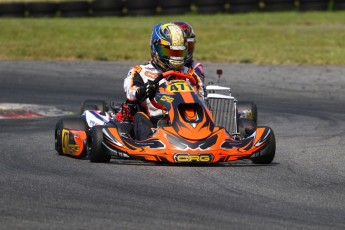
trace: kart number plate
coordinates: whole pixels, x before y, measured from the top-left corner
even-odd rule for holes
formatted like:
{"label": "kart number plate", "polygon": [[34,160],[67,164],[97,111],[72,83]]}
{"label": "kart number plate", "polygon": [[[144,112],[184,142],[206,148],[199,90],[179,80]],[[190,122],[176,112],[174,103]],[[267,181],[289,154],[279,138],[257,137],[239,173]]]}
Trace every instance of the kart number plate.
{"label": "kart number plate", "polygon": [[176,83],[172,83],[171,85],[168,85],[167,90],[168,91],[172,93],[181,92],[193,92],[193,87],[188,84],[187,82],[182,82],[180,81]]}

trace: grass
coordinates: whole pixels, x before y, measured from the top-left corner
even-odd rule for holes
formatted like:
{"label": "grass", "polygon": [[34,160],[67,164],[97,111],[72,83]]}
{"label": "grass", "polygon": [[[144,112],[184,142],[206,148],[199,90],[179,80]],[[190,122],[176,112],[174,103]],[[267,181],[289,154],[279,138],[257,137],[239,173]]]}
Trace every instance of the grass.
{"label": "grass", "polygon": [[121,17],[68,19],[64,18],[52,18],[36,19],[30,18],[16,19],[4,18],[0,19],[0,60],[138,60],[142,61],[150,58],[149,43],[152,26],[157,23],[181,20],[189,22],[194,28],[197,35],[197,42],[194,57],[200,61],[238,63],[275,64],[301,64],[324,65],[345,65],[345,12],[300,13],[294,12],[288,13],[256,13],[233,15],[224,14],[204,16],[196,15],[153,17]]}

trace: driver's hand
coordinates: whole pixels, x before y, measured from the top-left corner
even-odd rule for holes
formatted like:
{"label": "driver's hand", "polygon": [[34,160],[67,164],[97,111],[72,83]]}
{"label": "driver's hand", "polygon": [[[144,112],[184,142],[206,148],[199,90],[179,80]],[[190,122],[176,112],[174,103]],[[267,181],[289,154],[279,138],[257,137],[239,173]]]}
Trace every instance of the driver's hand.
{"label": "driver's hand", "polygon": [[158,85],[154,84],[153,81],[149,80],[147,81],[149,82],[145,83],[145,88],[146,96],[151,99],[152,98],[155,96],[157,89]]}

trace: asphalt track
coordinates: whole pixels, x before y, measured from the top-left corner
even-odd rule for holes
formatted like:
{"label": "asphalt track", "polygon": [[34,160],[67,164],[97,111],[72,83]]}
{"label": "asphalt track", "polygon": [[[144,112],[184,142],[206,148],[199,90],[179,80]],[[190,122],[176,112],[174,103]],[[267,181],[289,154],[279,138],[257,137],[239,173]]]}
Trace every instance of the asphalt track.
{"label": "asphalt track", "polygon": [[[277,145],[276,158],[272,164],[262,166],[243,161],[231,164],[211,166],[164,166],[140,162],[112,160],[109,164],[93,164],[86,160],[80,160],[55,154],[53,132],[57,117],[17,120],[0,120],[0,229],[233,229],[345,229],[345,68],[334,66],[284,66],[205,64],[205,69],[209,80],[213,80],[217,68],[223,68],[222,84],[231,84],[235,96],[240,100],[255,100],[259,109],[259,124],[271,126],[276,133]],[[81,102],[89,97],[109,100],[122,98],[122,80],[133,63],[125,62],[2,62],[0,64],[0,103],[24,103],[55,106],[66,111],[78,112]]]}

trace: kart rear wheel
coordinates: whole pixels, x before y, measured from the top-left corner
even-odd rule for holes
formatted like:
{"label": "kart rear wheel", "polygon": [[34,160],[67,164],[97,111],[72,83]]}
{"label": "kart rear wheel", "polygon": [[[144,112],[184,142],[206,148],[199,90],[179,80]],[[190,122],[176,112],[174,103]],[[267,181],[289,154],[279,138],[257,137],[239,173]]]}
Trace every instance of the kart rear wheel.
{"label": "kart rear wheel", "polygon": [[254,121],[257,126],[258,122],[258,116],[257,107],[255,103],[254,102],[246,101],[241,101],[237,102],[237,112],[238,118],[246,118],[250,119]]}
{"label": "kart rear wheel", "polygon": [[[63,129],[71,129],[85,131],[86,133],[87,129],[87,126],[84,120],[83,119],[78,117],[79,118],[63,118],[58,121],[56,125],[55,132],[55,148],[58,154],[61,155],[63,154],[62,147],[62,133]],[[86,152],[84,152],[80,155],[83,156],[84,156]]]}
{"label": "kart rear wheel", "polygon": [[256,164],[270,164],[273,160],[275,156],[276,146],[275,136],[273,131],[271,128],[271,132],[268,142],[267,140],[267,145],[262,149],[257,152],[256,152],[251,156],[251,160]]}
{"label": "kart rear wheel", "polygon": [[255,122],[251,119],[247,118],[239,118],[237,121],[238,128],[238,132],[239,132],[242,138],[244,138],[251,135],[255,130],[257,126]]}
{"label": "kart rear wheel", "polygon": [[108,163],[110,160],[111,156],[106,153],[102,143],[103,139],[103,126],[94,126],[91,130],[91,136],[90,136],[88,145],[89,145],[88,153],[88,157],[91,162],[104,163]]}
{"label": "kart rear wheel", "polygon": [[98,110],[104,113],[105,112],[108,110],[108,106],[106,102],[103,100],[85,100],[82,104],[80,114],[81,115],[87,110]]}

